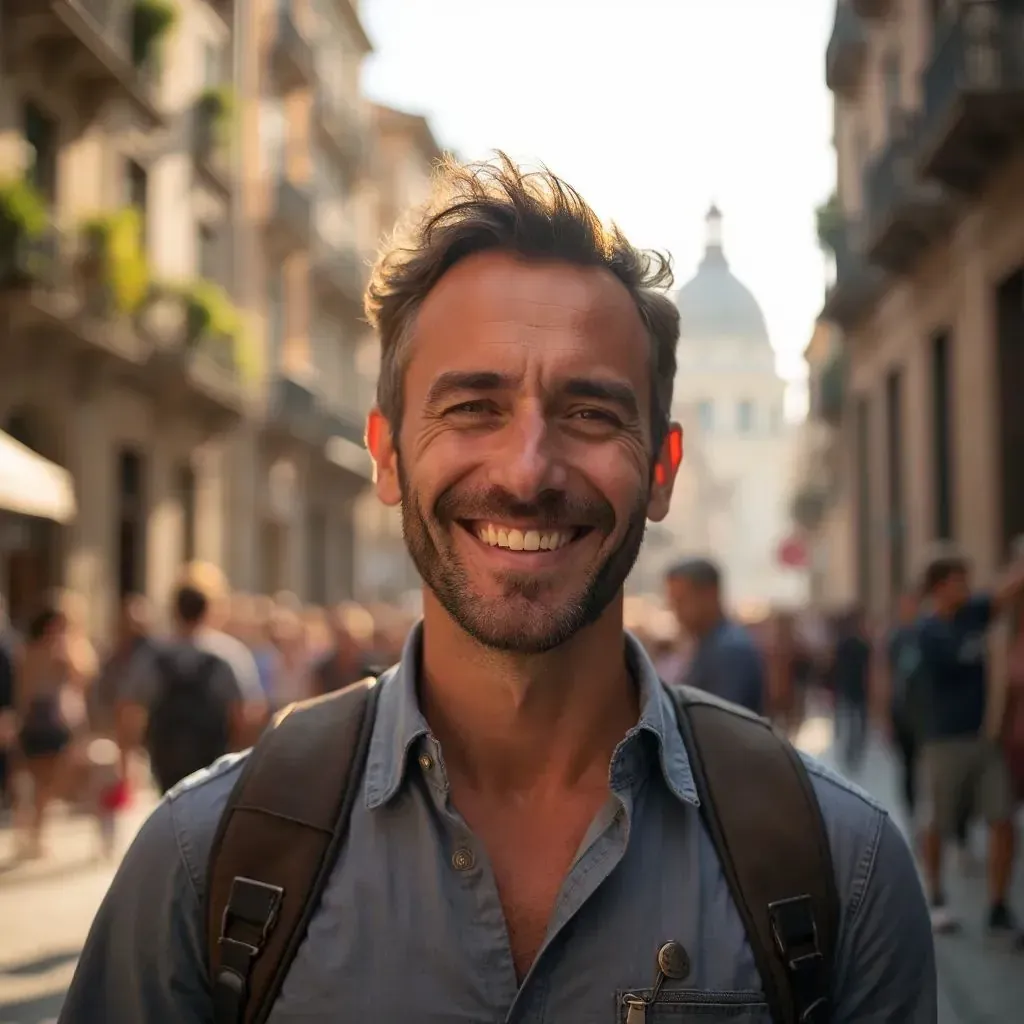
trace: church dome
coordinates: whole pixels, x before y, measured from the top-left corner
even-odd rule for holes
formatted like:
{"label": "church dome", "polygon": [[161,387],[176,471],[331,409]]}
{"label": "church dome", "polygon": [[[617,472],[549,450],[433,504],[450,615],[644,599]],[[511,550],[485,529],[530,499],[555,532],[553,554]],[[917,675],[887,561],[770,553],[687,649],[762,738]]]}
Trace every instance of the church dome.
{"label": "church dome", "polygon": [[722,245],[722,214],[713,204],[706,217],[707,235],[705,253],[695,276],[679,289],[676,298],[681,320],[681,341],[702,344],[724,340],[744,342],[756,346],[769,346],[769,338],[763,313],[754,295],[730,270]]}

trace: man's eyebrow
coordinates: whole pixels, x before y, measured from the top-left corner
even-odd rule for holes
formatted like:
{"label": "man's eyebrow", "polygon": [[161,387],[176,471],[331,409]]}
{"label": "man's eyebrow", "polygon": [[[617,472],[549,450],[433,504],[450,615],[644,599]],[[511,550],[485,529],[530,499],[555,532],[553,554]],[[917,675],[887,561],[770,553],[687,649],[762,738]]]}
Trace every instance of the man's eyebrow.
{"label": "man's eyebrow", "polygon": [[440,375],[430,386],[426,400],[428,405],[435,405],[456,393],[497,391],[514,387],[516,382],[513,377],[493,371],[449,371]]}
{"label": "man's eyebrow", "polygon": [[565,380],[559,388],[566,396],[603,401],[617,405],[632,418],[639,419],[640,413],[639,403],[633,389],[627,384],[620,382],[578,377]]}

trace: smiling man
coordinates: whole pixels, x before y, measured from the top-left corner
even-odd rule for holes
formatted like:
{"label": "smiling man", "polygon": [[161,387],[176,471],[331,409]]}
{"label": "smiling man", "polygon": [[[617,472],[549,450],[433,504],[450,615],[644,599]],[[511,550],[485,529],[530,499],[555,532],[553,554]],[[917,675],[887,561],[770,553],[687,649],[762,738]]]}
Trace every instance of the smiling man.
{"label": "smiling man", "polygon": [[[102,905],[61,1019],[122,1024],[372,1021],[384,1024],[499,1021],[560,1024],[728,1019],[735,1021],[935,1021],[935,976],[928,915],[908,848],[882,808],[814,762],[801,763],[761,721],[723,705],[694,706],[661,684],[640,646],[623,631],[623,587],[650,521],[665,517],[683,448],[670,416],[678,325],[667,266],[602,226],[577,193],[549,173],[525,175],[504,158],[487,167],[443,167],[436,207],[378,263],[366,306],[382,343],[378,403],[367,430],[380,500],[401,510],[406,542],[424,581],[424,621],[410,636],[401,662],[372,687],[358,686],[291,713],[249,755],[223,762],[173,791],[142,830]],[[751,902],[755,882],[773,895]]]}

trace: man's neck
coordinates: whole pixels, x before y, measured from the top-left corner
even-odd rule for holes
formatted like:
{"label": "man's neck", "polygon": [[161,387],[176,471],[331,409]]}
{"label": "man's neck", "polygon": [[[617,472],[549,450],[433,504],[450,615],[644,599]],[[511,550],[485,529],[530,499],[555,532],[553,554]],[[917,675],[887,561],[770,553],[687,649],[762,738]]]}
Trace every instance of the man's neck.
{"label": "man's neck", "polygon": [[447,770],[475,789],[488,792],[530,794],[567,789],[600,778],[606,781],[609,762],[616,745],[639,718],[638,694],[627,667],[620,598],[609,607],[601,618],[555,650],[539,655],[520,655],[488,649],[467,635],[428,592],[424,605],[423,647],[419,682],[421,706],[433,732],[443,746]]}

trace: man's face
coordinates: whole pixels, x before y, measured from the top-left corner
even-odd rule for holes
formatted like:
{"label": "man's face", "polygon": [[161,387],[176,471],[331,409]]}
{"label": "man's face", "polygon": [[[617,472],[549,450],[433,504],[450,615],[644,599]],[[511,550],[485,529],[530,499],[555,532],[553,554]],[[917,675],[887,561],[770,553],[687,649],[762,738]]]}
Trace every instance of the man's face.
{"label": "man's face", "polygon": [[935,597],[936,603],[947,609],[954,611],[962,607],[970,598],[969,578],[967,572],[962,570],[958,570],[949,574],[936,589]]}
{"label": "man's face", "polygon": [[628,290],[605,271],[557,263],[533,264],[493,251],[467,258],[450,270],[427,297],[417,317],[404,383],[404,416],[397,439],[380,422],[375,453],[378,494],[387,505],[401,502],[405,542],[433,597],[464,631],[488,647],[530,654],[552,649],[598,618],[617,597],[639,551],[647,517],[659,521],[667,512],[676,469],[667,438],[659,454],[657,482],[652,461],[649,342]]}
{"label": "man's face", "polygon": [[666,583],[666,592],[667,600],[681,628],[692,637],[701,633],[704,629],[709,619],[713,617],[715,602],[713,591],[708,587],[699,585],[688,577],[669,577]]}

